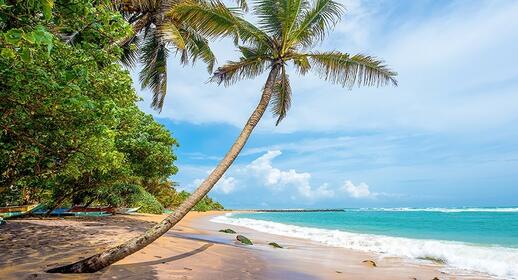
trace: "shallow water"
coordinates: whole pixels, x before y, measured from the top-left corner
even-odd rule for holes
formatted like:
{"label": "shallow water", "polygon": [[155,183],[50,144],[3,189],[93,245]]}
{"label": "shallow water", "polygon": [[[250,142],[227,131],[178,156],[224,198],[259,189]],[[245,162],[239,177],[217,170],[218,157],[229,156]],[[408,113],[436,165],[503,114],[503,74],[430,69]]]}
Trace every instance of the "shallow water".
{"label": "shallow water", "polygon": [[327,245],[380,253],[392,256],[398,256],[413,259],[430,259],[439,260],[452,267],[487,273],[506,279],[518,279],[518,212],[518,208],[428,208],[424,209],[406,208],[390,208],[386,209],[348,209],[344,212],[310,212],[242,213],[216,217],[213,221],[248,227],[260,231],[281,235],[302,238],[320,242]]}

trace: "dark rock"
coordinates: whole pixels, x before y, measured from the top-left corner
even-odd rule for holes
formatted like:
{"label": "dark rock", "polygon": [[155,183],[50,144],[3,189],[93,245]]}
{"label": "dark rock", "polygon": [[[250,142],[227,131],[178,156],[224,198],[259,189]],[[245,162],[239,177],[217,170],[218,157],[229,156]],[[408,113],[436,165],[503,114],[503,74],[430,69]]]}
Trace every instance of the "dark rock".
{"label": "dark rock", "polygon": [[275,248],[284,248],[275,242],[271,242],[267,244]]}
{"label": "dark rock", "polygon": [[222,229],[218,231],[221,232],[231,234],[235,234],[237,233],[233,230],[229,228],[225,229]]}
{"label": "dark rock", "polygon": [[253,244],[249,239],[242,235],[238,235],[237,234],[236,239],[243,244],[248,245],[253,245]]}
{"label": "dark rock", "polygon": [[376,263],[374,261],[370,260],[365,260],[361,263],[365,263],[364,264],[370,267],[377,267]]}
{"label": "dark rock", "polygon": [[435,263],[438,264],[445,264],[448,262],[445,259],[437,257],[429,256],[423,256],[425,257],[421,257],[418,259],[430,261]]}

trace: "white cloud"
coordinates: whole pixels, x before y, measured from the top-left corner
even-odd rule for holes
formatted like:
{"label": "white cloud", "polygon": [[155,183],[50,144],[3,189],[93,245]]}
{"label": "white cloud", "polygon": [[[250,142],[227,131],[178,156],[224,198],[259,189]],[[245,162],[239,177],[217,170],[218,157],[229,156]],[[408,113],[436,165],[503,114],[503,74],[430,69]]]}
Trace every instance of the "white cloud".
{"label": "white cloud", "polygon": [[[229,194],[235,191],[238,182],[236,178],[229,176],[228,177],[224,175],[225,176],[221,177],[214,187],[214,190],[220,192],[224,194]],[[193,180],[191,184],[189,184],[189,189],[192,191],[196,189],[203,181],[205,179],[201,179],[200,178]],[[212,171],[208,171],[207,174],[208,175]]]}
{"label": "white cloud", "polygon": [[250,173],[261,180],[263,184],[275,190],[281,190],[287,187],[294,187],[300,196],[310,199],[315,199],[329,197],[334,197],[334,191],[330,190],[326,183],[315,189],[310,185],[311,174],[306,172],[298,172],[294,169],[284,170],[279,169],[272,166],[272,160],[282,154],[282,152],[278,150],[270,150],[246,166],[242,172],[246,173]]}
{"label": "white cloud", "polygon": [[237,181],[234,177],[222,177],[219,181],[216,187],[226,194],[233,192],[235,190]]}
{"label": "white cloud", "polygon": [[[278,195],[288,197],[294,201],[300,200],[311,203],[327,199],[338,200],[342,200],[348,197],[356,199],[368,198],[393,197],[401,197],[397,194],[371,191],[369,186],[363,182],[356,185],[350,180],[344,181],[343,185],[335,184],[330,184],[326,182],[315,184],[315,180],[310,172],[301,172],[294,169],[283,169],[274,165],[274,160],[283,154],[280,150],[268,150],[254,160],[247,164],[236,165],[232,168],[219,180],[214,189],[217,193],[225,195],[237,195],[241,191],[256,189],[254,191],[271,195]],[[195,179],[188,186],[188,190],[192,191],[202,183],[203,179]],[[268,192],[260,191],[260,187],[268,189]],[[341,176],[338,172],[331,177]],[[210,170],[205,173],[209,174]]]}
{"label": "white cloud", "polygon": [[357,198],[362,198],[373,197],[377,195],[378,194],[373,193],[369,190],[369,186],[365,183],[363,182],[357,185],[355,185],[349,180],[347,180],[342,187],[341,190],[349,194],[350,197]]}

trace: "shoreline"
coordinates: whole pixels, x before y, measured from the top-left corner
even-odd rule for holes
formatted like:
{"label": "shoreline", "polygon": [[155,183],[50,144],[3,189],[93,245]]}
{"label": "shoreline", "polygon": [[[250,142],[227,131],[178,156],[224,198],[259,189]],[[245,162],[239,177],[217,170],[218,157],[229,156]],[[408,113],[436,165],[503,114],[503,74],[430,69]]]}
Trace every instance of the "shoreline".
{"label": "shoreline", "polygon": [[[76,275],[48,274],[43,272],[45,269],[72,262],[99,252],[109,247],[117,245],[138,234],[163,219],[166,215],[150,215],[144,214],[98,218],[32,219],[10,221],[0,229],[0,279],[359,279],[366,280],[435,279],[493,279],[488,277],[476,274],[445,271],[443,265],[423,263],[342,248],[331,247],[309,240],[262,233],[248,228],[211,222],[212,217],[223,215],[230,211],[213,211],[209,212],[191,212],[176,226],[163,236],[142,250],[97,273]],[[254,242],[253,246],[242,245],[235,241],[235,234],[220,233],[219,230],[229,227],[249,238]],[[276,249],[268,245],[269,242],[275,242],[286,248]],[[362,261],[371,259],[378,266],[372,267]],[[247,211],[231,211],[234,213]]]}
{"label": "shoreline", "polygon": [[[254,246],[258,253],[269,260],[269,266],[273,269],[273,273],[277,270],[290,271],[296,273],[303,273],[311,279],[345,279],[385,280],[412,279],[455,279],[496,279],[490,276],[476,272],[448,268],[444,265],[425,260],[421,261],[401,258],[402,257],[388,257],[378,253],[361,251],[339,247],[329,246],[319,242],[301,238],[266,233],[242,226],[222,223],[210,222],[213,217],[225,215],[222,213],[203,217],[192,222],[194,226],[212,231],[227,227],[236,230],[237,234],[242,234],[254,241]],[[276,249],[267,244],[273,241],[286,248]],[[376,262],[376,267],[372,267],[363,261],[372,261]],[[249,212],[251,211],[233,211],[230,213]]]}

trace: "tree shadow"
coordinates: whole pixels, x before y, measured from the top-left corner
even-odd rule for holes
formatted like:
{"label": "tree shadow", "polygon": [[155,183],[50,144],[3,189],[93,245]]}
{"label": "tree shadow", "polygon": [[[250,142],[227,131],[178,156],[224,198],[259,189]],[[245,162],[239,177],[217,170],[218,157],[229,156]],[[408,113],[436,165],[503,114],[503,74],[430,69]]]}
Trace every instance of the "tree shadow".
{"label": "tree shadow", "polygon": [[[143,232],[156,223],[137,220],[119,216],[95,218],[86,217],[82,218],[62,218],[11,220],[0,228],[0,279],[102,279],[102,273],[64,275],[50,274],[44,273],[47,269],[65,264],[74,262],[97,253],[118,244],[121,238],[125,239]],[[152,276],[154,274],[151,267],[144,275]],[[123,237],[113,233],[113,229],[121,233],[125,233]]]}
{"label": "tree shadow", "polygon": [[148,266],[168,263],[169,262],[178,260],[192,256],[202,252],[214,245],[213,243],[207,243],[200,247],[189,252],[184,253],[166,258],[162,258],[157,260],[143,262],[127,264],[115,265],[111,266],[115,269],[123,268],[127,267]]}

